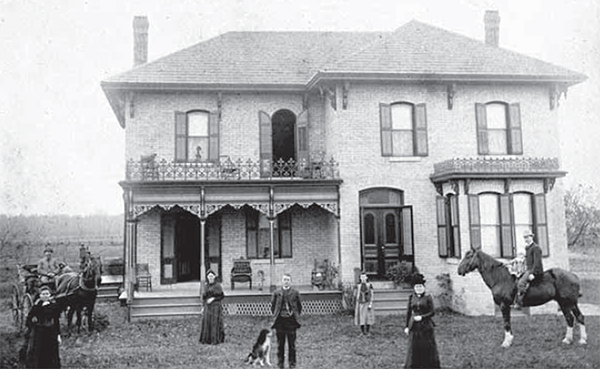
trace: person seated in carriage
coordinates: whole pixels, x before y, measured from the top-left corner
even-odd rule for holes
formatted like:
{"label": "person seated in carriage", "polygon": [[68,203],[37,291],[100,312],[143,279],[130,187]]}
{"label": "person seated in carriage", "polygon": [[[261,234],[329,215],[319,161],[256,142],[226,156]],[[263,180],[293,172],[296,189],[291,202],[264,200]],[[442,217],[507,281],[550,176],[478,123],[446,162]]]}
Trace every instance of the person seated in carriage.
{"label": "person seated in carriage", "polygon": [[530,230],[526,230],[523,235],[526,244],[525,251],[525,263],[526,269],[522,276],[520,277],[517,285],[518,289],[517,295],[515,299],[515,304],[518,308],[523,306],[523,297],[526,293],[531,283],[541,281],[544,270],[542,262],[542,250],[534,241],[534,235]]}
{"label": "person seated in carriage", "polygon": [[55,276],[60,273],[60,268],[59,263],[57,259],[53,257],[53,250],[51,247],[47,246],[44,251],[44,257],[39,260],[37,266],[37,273],[40,277],[41,285],[47,285],[55,291]]}

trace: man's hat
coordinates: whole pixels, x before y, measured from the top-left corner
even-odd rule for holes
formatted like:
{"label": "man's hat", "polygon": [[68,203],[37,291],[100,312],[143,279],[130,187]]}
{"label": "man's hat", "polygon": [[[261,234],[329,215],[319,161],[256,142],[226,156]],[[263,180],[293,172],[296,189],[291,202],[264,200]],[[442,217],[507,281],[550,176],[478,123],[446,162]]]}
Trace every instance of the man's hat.
{"label": "man's hat", "polygon": [[53,253],[53,249],[51,247],[47,246],[46,246],[44,250],[44,253],[48,252]]}
{"label": "man's hat", "polygon": [[531,236],[535,236],[534,235],[530,229],[528,229],[523,232],[523,237]]}

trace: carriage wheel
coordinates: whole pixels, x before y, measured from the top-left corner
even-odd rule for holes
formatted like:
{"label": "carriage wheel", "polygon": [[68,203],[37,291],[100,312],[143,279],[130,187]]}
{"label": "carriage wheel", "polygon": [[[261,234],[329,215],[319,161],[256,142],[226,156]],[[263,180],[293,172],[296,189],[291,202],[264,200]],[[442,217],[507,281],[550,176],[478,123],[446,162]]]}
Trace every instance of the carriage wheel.
{"label": "carriage wheel", "polygon": [[27,293],[23,296],[21,308],[21,330],[25,329],[25,328],[27,317],[33,306],[33,299],[31,295]]}
{"label": "carriage wheel", "polygon": [[20,300],[19,295],[19,287],[13,285],[12,289],[11,300],[11,304],[13,323],[15,327],[20,328],[21,324],[21,319],[19,301]]}

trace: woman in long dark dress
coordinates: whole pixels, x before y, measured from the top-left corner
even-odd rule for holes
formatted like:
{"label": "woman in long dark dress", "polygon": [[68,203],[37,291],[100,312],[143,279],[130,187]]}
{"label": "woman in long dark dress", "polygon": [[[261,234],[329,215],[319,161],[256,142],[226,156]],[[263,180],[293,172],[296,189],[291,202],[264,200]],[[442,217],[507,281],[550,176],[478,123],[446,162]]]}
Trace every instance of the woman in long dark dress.
{"label": "woman in long dark dress", "polygon": [[433,317],[434,311],[433,299],[431,295],[425,293],[425,281],[424,276],[420,274],[416,274],[413,278],[413,289],[414,293],[410,296],[407,308],[406,325],[404,330],[409,336],[407,354],[405,368],[440,368],[440,364],[439,355],[435,338]]}
{"label": "woman in long dark dress", "polygon": [[26,366],[29,368],[61,368],[59,352],[60,334],[59,316],[61,311],[57,303],[53,300],[51,290],[47,285],[40,288],[40,296],[32,308],[27,317],[26,323],[28,330],[26,337],[27,342],[26,357]]}
{"label": "woman in long dark dress", "polygon": [[216,274],[211,269],[207,273],[207,277],[208,281],[203,296],[203,310],[202,327],[200,337],[200,342],[206,344],[218,344],[224,342],[224,332],[223,311],[221,302],[224,297],[224,295],[221,284],[216,281]]}

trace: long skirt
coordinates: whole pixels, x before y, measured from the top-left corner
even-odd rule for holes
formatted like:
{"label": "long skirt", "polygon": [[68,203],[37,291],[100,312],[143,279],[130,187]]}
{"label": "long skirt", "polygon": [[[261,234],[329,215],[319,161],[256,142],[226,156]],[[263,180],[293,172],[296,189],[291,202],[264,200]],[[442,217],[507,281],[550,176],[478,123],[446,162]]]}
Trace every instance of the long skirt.
{"label": "long skirt", "polygon": [[368,309],[369,303],[358,303],[357,301],[355,311],[355,325],[373,325],[375,322],[374,308]]}
{"label": "long skirt", "polygon": [[48,327],[34,326],[27,339],[28,341],[26,355],[26,366],[29,368],[60,368],[61,366],[59,354],[59,348],[57,334],[53,327]]}
{"label": "long skirt", "polygon": [[420,323],[415,322],[412,329],[409,334],[407,354],[405,365],[405,368],[440,368],[440,363],[433,325],[430,320]]}
{"label": "long skirt", "polygon": [[206,305],[204,309],[204,313],[202,319],[202,325],[200,337],[200,342],[206,344],[218,344],[224,342],[225,333],[224,332],[224,324],[222,306],[220,301],[215,301],[210,304]]}

